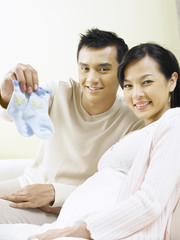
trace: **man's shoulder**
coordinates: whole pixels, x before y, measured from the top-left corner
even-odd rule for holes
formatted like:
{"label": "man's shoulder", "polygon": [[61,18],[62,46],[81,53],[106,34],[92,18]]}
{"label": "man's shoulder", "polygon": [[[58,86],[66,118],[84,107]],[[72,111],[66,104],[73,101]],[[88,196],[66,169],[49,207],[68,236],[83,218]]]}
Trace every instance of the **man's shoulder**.
{"label": "man's shoulder", "polygon": [[71,78],[70,78],[65,81],[60,80],[58,81],[58,85],[63,86],[66,88],[80,88],[80,86],[79,82],[78,82]]}
{"label": "man's shoulder", "polygon": [[130,129],[133,130],[138,129],[144,127],[144,121],[138,118],[125,101],[123,97],[119,96],[117,96],[116,101],[118,116],[119,120],[121,123],[125,123],[126,125],[130,126]]}
{"label": "man's shoulder", "polygon": [[[136,116],[132,110],[130,108],[126,102],[125,101],[123,97],[119,96],[117,96],[116,100],[116,104],[118,109],[121,115],[122,114],[128,114],[134,116]],[[136,118],[138,117],[134,117]]]}
{"label": "man's shoulder", "polygon": [[62,92],[67,93],[65,92],[72,93],[74,91],[80,91],[80,87],[79,82],[76,81],[71,78],[68,79],[64,81],[62,80],[53,80],[40,83],[41,84],[40,86],[49,90],[51,90],[52,94],[53,95],[55,95],[58,91],[58,93]]}

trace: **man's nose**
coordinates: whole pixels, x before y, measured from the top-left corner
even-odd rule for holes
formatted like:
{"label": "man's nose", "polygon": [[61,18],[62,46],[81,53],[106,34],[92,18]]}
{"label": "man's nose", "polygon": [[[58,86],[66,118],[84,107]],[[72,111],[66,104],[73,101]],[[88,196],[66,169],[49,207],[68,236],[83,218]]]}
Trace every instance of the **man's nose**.
{"label": "man's nose", "polygon": [[89,82],[94,82],[92,83],[96,82],[99,82],[99,77],[97,72],[93,70],[89,71],[87,78],[88,83]]}

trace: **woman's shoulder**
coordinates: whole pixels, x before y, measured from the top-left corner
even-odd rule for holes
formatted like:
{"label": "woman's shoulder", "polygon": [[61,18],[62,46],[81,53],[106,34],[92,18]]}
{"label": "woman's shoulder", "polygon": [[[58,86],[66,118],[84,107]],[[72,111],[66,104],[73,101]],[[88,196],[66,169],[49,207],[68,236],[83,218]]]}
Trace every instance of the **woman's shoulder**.
{"label": "woman's shoulder", "polygon": [[179,119],[180,117],[180,107],[175,107],[177,108],[172,108],[166,111],[163,115],[159,120],[161,121],[165,121],[165,120],[173,118],[173,119],[177,119],[175,118]]}
{"label": "woman's shoulder", "polygon": [[166,111],[161,118],[157,121],[156,130],[156,131],[160,132],[162,131],[166,131],[164,132],[171,130],[169,131],[174,131],[179,132],[180,130],[180,108],[178,107],[176,108],[172,108]]}

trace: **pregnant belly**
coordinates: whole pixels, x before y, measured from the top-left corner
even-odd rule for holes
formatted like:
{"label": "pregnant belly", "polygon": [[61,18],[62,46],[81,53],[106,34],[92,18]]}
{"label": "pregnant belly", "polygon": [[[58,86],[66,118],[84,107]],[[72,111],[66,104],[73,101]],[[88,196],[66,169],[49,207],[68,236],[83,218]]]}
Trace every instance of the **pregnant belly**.
{"label": "pregnant belly", "polygon": [[102,210],[112,206],[117,203],[118,197],[121,191],[123,183],[125,179],[125,175],[115,170],[110,168],[105,168],[107,169],[103,169],[95,174],[87,180],[74,191],[68,198],[64,204],[60,214],[57,221],[59,227],[72,226],[77,224],[81,222],[87,218],[91,213],[96,213]]}

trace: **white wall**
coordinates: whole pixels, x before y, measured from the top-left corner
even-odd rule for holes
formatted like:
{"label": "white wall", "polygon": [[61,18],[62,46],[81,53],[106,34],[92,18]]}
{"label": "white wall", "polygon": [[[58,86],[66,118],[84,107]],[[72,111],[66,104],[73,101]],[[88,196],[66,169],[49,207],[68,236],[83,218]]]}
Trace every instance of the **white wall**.
{"label": "white wall", "polygon": [[[124,39],[130,47],[142,42],[151,41],[159,43],[173,51],[180,60],[180,47],[175,0],[93,0],[89,1],[85,0],[0,0],[0,78],[11,68],[20,62],[30,64],[38,71],[40,80],[56,79],[61,79],[65,80],[70,76],[77,79],[76,55],[76,50],[79,39],[79,33],[83,33],[86,29],[94,27],[115,32]],[[18,135],[16,130],[11,123],[5,123],[0,119],[0,158],[34,156],[39,141],[35,137],[26,139]]]}
{"label": "white wall", "polygon": [[178,22],[179,36],[180,34],[180,0],[176,0],[175,3],[176,1],[176,6],[178,18]]}

